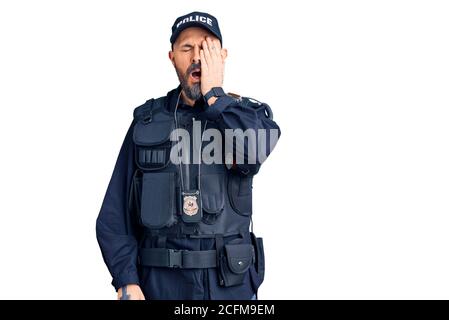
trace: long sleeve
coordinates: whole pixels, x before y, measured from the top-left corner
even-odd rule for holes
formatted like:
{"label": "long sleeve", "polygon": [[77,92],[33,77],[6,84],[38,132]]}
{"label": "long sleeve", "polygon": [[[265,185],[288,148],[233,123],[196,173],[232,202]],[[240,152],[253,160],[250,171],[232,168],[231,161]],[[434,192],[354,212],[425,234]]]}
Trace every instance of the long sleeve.
{"label": "long sleeve", "polygon": [[128,208],[129,198],[129,192],[135,168],[132,136],[134,121],[128,130],[118,156],[113,173],[111,178],[96,222],[96,229],[97,239],[105,262],[113,278],[112,284],[116,290],[127,284],[139,284],[139,279],[136,264],[137,264],[138,244],[133,229],[131,213]]}
{"label": "long sleeve", "polygon": [[[234,163],[233,168],[245,175],[250,174],[256,174],[259,170],[261,165],[272,151],[281,134],[280,129],[276,122],[267,115],[267,111],[271,113],[271,110],[267,104],[253,102],[247,98],[235,99],[227,95],[218,98],[212,105],[205,110],[205,115],[206,119],[216,122],[219,128],[225,135],[225,143],[232,143]],[[252,129],[254,140],[253,144],[248,144],[248,140],[242,138],[243,144],[243,152],[236,147],[236,143],[226,138],[226,129],[240,129],[244,132],[248,129]],[[245,161],[235,161],[239,157]]]}

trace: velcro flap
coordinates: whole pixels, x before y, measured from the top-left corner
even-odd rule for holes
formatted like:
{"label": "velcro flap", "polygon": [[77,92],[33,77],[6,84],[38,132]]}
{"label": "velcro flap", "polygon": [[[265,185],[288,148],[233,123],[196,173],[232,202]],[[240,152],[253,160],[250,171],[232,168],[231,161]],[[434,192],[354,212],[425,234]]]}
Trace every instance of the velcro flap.
{"label": "velcro flap", "polygon": [[133,140],[136,145],[147,146],[152,146],[164,143],[170,139],[170,135],[174,128],[174,124],[173,120],[165,120],[163,121],[152,121],[147,123],[144,121],[138,121],[135,125],[133,133]]}
{"label": "velcro flap", "polygon": [[254,258],[254,247],[250,244],[229,244],[225,245],[225,249],[228,262],[229,269],[234,273],[239,274],[245,273],[253,262]]}
{"label": "velcro flap", "polygon": [[224,206],[224,196],[225,192],[224,187],[224,177],[223,173],[208,173],[206,174],[202,174],[200,178],[201,180],[201,187],[202,191],[201,195],[202,199],[202,206],[204,210],[211,214],[218,214],[223,210]]}

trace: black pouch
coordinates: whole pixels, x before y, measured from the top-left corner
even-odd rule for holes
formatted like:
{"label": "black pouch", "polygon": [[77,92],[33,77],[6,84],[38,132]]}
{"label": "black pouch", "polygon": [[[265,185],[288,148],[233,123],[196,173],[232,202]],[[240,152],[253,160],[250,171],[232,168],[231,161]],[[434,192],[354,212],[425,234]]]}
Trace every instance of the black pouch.
{"label": "black pouch", "polygon": [[170,139],[171,134],[174,127],[174,123],[172,119],[164,114],[158,114],[158,120],[151,120],[151,121],[143,119],[138,121],[135,125],[133,135],[133,140],[136,146],[135,151],[136,164],[141,170],[146,171],[160,170],[168,165],[170,160],[170,154],[172,143]]}
{"label": "black pouch", "polygon": [[175,203],[175,172],[149,172],[142,175],[142,187],[140,211],[140,220],[142,225],[149,228],[158,229],[170,226],[175,223],[176,210]]}
{"label": "black pouch", "polygon": [[250,216],[252,213],[252,176],[244,176],[237,173],[229,173],[228,187],[228,191],[230,203],[233,209],[239,214],[245,216]]}
{"label": "black pouch", "polygon": [[202,221],[207,224],[214,224],[222,212],[224,208],[224,196],[225,192],[224,187],[224,174],[220,173],[208,173],[206,174],[202,174],[200,178],[201,180],[201,197],[202,201],[203,217]]}
{"label": "black pouch", "polygon": [[263,242],[263,238],[260,237],[256,237],[254,233],[251,232],[251,240],[255,249],[255,269],[259,278],[259,285],[263,282],[265,273],[265,260]]}
{"label": "black pouch", "polygon": [[223,251],[224,251],[220,257],[220,261],[219,266],[222,283],[220,284],[226,287],[234,286],[243,284],[245,276],[251,265],[254,261],[255,254],[254,253],[254,247],[250,244],[226,244]]}

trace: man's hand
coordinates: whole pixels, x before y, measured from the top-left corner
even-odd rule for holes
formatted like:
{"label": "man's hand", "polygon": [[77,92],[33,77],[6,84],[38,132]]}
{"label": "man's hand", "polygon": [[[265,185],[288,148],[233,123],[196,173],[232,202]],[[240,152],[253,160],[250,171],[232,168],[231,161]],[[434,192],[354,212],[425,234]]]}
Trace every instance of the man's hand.
{"label": "man's hand", "polygon": [[118,290],[118,300],[145,300],[145,298],[139,286],[135,284],[130,284],[123,287]]}
{"label": "man's hand", "polygon": [[[214,87],[222,87],[223,83],[224,71],[224,63],[226,55],[225,50],[221,48],[220,41],[216,39],[212,40],[209,36],[205,38],[207,39],[202,42],[202,50],[200,50],[201,68],[201,91],[203,95],[210,91]],[[217,98],[215,97],[211,97],[208,102],[209,105],[213,104]]]}

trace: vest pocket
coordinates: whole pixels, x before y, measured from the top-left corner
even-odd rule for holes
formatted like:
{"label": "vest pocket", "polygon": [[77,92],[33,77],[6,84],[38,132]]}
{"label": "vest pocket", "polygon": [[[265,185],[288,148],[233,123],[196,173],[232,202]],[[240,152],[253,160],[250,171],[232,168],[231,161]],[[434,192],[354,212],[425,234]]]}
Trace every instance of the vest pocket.
{"label": "vest pocket", "polygon": [[147,122],[142,120],[136,123],[133,134],[133,140],[136,146],[135,156],[137,165],[140,169],[147,171],[152,170],[159,170],[169,165],[172,142],[169,138],[174,127],[171,119],[168,120]]}
{"label": "vest pocket", "polygon": [[224,252],[220,258],[220,271],[224,286],[227,287],[243,284],[245,276],[250,267],[254,261],[255,254],[254,251],[254,247],[250,244],[228,244],[224,246]]}
{"label": "vest pocket", "polygon": [[144,173],[142,179],[142,187],[140,211],[140,220],[142,225],[149,228],[158,229],[173,225],[175,222],[176,209],[175,204],[175,172],[153,172],[151,173]]}
{"label": "vest pocket", "polygon": [[228,183],[228,191],[230,203],[233,209],[239,214],[245,216],[250,216],[252,213],[252,176],[243,176],[237,173],[230,173]]}
{"label": "vest pocket", "polygon": [[219,173],[210,173],[206,174],[201,174],[201,197],[203,213],[203,222],[207,224],[213,224],[218,218],[224,208],[224,196],[225,192],[224,187],[224,175]]}

